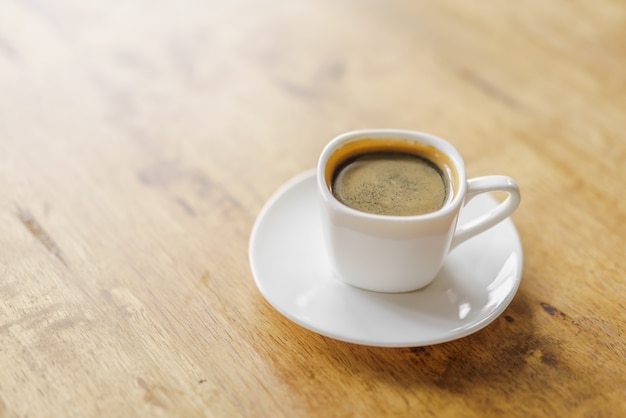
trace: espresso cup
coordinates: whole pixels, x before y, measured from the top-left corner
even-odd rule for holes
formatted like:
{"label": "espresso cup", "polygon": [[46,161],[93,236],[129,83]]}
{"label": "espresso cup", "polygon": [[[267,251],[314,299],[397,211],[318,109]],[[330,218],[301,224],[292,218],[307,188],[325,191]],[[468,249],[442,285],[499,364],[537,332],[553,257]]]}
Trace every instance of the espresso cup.
{"label": "espresso cup", "polygon": [[[371,291],[395,293],[412,291],[425,287],[435,279],[450,251],[466,240],[492,227],[512,214],[520,203],[520,192],[514,180],[506,176],[496,175],[466,179],[464,162],[458,151],[447,141],[426,133],[402,130],[376,130],[349,131],[331,140],[321,153],[317,167],[317,182],[321,203],[322,232],[330,261],[340,279],[353,286]],[[477,195],[496,191],[507,192],[507,198],[493,209],[462,225],[456,225],[459,215],[464,205]]]}

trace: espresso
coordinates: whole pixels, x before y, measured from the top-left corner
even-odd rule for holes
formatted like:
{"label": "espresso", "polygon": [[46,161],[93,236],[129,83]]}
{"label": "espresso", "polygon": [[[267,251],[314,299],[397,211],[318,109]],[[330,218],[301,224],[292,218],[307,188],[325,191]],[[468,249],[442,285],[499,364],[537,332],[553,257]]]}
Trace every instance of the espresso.
{"label": "espresso", "polygon": [[340,165],[333,176],[332,187],[332,194],[345,205],[364,212],[385,215],[406,216],[423,214],[436,211],[444,205],[449,193],[449,184],[443,171],[432,161],[421,156],[402,152],[382,151],[363,154],[352,158]]}

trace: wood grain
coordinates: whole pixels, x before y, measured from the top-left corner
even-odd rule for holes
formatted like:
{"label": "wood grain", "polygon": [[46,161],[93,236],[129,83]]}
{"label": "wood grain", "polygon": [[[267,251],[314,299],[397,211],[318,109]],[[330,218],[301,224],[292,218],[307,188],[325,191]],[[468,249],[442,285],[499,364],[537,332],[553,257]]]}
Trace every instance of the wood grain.
{"label": "wood grain", "polygon": [[[95,416],[539,416],[626,417],[626,276],[625,121],[626,107],[626,4],[616,0],[589,2],[416,1],[227,1],[26,2],[7,0],[0,8],[0,417]],[[390,127],[427,131],[451,140],[464,155],[470,176],[499,173],[516,178],[524,199],[513,218],[522,239],[525,259],[522,286],[507,311],[486,329],[460,340],[428,347],[388,349],[351,345],[320,336],[289,322],[266,303],[255,286],[248,264],[248,239],[255,217],[272,192],[290,177],[313,166],[323,146],[335,135],[355,128]]]}

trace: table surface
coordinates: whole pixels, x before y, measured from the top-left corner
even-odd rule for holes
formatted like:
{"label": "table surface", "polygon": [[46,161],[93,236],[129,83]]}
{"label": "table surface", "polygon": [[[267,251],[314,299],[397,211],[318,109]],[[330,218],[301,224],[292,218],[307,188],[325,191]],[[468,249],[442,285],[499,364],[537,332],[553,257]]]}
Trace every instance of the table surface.
{"label": "table surface", "polygon": [[[626,416],[626,197],[626,3],[616,0],[531,2],[379,1],[129,1],[121,2],[64,0],[53,2],[7,0],[0,8],[0,416],[399,416]],[[272,193],[289,178],[314,166],[321,149],[334,135],[375,126],[427,131],[452,141],[465,158],[469,176],[504,173],[518,180],[523,202],[513,217],[525,252],[520,290],[502,316],[477,333],[455,341],[426,347],[382,348],[351,344],[321,336],[289,321],[267,303],[255,285],[248,259],[250,232],[257,215]]]}

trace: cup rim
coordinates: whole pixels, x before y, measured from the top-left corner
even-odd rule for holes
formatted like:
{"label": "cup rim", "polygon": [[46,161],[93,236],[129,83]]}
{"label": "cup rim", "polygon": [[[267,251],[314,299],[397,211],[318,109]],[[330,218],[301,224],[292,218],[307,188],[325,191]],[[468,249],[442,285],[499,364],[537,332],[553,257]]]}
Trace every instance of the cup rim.
{"label": "cup rim", "polygon": [[[393,222],[424,221],[436,219],[452,214],[459,208],[463,201],[466,193],[467,185],[464,161],[456,148],[449,142],[437,136],[425,132],[400,129],[363,129],[346,132],[335,137],[325,146],[319,157],[316,172],[318,187],[324,201],[332,205],[333,209],[347,215],[356,216],[367,219],[389,221]],[[326,180],[326,164],[330,156],[343,145],[356,141],[370,138],[400,139],[419,142],[423,144],[433,146],[446,155],[452,163],[457,176],[458,188],[453,198],[441,208],[435,211],[416,215],[388,215],[371,213],[358,210],[348,206],[339,201],[331,192]]]}

